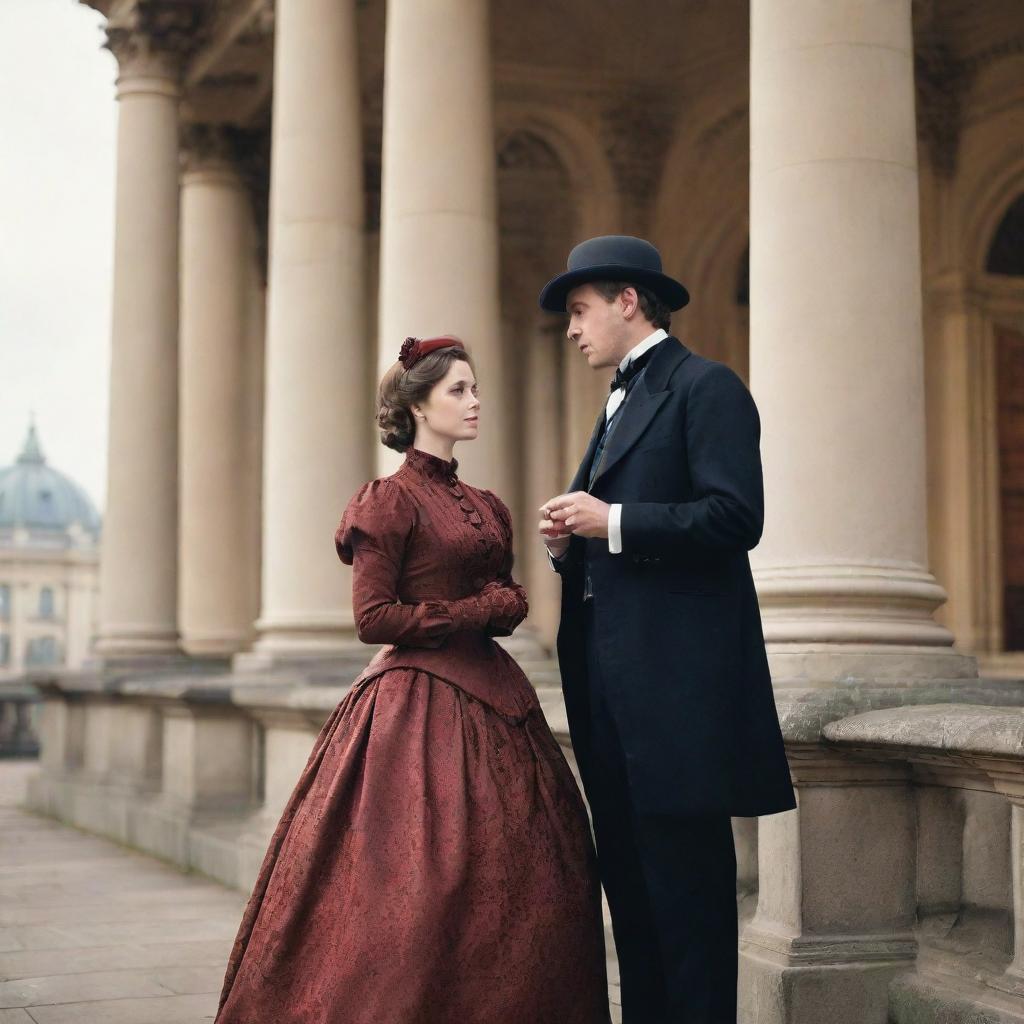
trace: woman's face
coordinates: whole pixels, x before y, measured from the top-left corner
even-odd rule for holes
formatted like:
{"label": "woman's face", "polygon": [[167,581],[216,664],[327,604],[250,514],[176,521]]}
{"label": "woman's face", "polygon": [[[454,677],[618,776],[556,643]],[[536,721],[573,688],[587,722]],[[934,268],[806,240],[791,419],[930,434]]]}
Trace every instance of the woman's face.
{"label": "woman's face", "polygon": [[421,439],[423,430],[453,441],[476,439],[478,432],[479,408],[478,387],[471,366],[465,360],[457,359],[452,362],[445,377],[435,384],[425,402],[413,407],[413,412],[417,417],[417,437]]}

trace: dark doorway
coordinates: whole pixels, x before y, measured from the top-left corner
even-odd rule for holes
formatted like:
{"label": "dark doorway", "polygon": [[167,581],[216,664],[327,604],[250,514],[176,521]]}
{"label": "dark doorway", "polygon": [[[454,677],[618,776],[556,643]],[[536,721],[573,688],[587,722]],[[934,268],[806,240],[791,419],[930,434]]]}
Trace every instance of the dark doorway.
{"label": "dark doorway", "polygon": [[1000,494],[1002,533],[1004,651],[1024,651],[1024,333],[1005,328],[998,328],[996,337],[997,353],[997,385]]}

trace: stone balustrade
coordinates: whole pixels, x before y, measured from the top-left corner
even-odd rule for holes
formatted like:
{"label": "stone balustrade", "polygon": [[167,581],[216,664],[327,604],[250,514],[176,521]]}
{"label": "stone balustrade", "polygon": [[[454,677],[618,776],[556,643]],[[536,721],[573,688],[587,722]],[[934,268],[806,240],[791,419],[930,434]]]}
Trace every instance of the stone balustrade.
{"label": "stone balustrade", "polygon": [[[169,666],[165,672],[40,673],[31,679],[41,696],[41,772],[29,785],[29,804],[39,812],[118,840],[246,891],[252,885],[274,827],[310,753],[316,735],[368,659],[365,651],[349,658],[304,663],[301,668],[239,675],[196,662],[189,671]],[[545,710],[570,758],[569,740],[556,669],[532,639],[517,637],[504,642],[535,683]]]}
{"label": "stone balustrade", "polygon": [[[799,990],[803,971],[830,955],[851,960],[850,970],[882,972],[886,984],[850,988],[887,1003],[883,1011],[894,1024],[1024,1021],[1024,720],[1017,706],[937,704],[875,709],[826,723],[815,744],[785,715],[786,739],[801,806],[788,814],[735,822],[744,960],[740,984],[771,1000],[761,965],[797,906],[784,983]],[[356,673],[326,663],[293,673],[239,676],[211,670],[125,676],[54,675],[33,680],[43,696],[41,773],[29,786],[33,808],[136,847],[244,890],[252,885],[274,825],[308,757],[314,738]],[[556,667],[523,647],[516,653],[537,688],[544,711],[572,762]],[[863,1020],[878,1018],[880,1007],[865,1004]]]}
{"label": "stone balustrade", "polygon": [[39,745],[36,724],[39,695],[35,688],[18,680],[0,682],[0,757],[30,757],[39,754]]}
{"label": "stone balustrade", "polygon": [[[901,844],[882,834],[871,838],[894,857],[886,863],[889,876],[908,875],[913,883],[913,935],[917,949],[912,971],[898,976],[889,987],[889,1020],[895,1024],[941,1021],[956,1024],[969,1021],[1006,1022],[1024,1020],[1024,722],[1019,708],[949,704],[875,710],[827,724],[822,731],[825,745],[863,764],[866,770],[888,768],[903,781],[903,790],[912,802],[911,823],[916,822],[910,846],[901,857]],[[865,873],[858,884],[868,889],[886,885],[886,880]],[[862,827],[871,830],[871,820],[863,820]]]}

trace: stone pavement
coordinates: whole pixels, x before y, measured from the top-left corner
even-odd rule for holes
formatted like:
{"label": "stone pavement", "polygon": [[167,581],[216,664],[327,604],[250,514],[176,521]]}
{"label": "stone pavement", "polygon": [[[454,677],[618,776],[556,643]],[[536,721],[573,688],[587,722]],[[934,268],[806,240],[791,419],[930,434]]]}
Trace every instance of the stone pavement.
{"label": "stone pavement", "polygon": [[213,1021],[226,958],[238,924],[244,901],[242,895],[112,843],[18,810],[27,777],[38,767],[32,762],[0,761],[0,1024],[190,1024]]}
{"label": "stone pavement", "polygon": [[[27,778],[38,769],[35,762],[0,761],[0,1024],[196,1024],[213,1020],[225,963],[245,901],[241,894],[110,842],[19,810]],[[612,985],[613,1019],[618,1021],[617,986]]]}

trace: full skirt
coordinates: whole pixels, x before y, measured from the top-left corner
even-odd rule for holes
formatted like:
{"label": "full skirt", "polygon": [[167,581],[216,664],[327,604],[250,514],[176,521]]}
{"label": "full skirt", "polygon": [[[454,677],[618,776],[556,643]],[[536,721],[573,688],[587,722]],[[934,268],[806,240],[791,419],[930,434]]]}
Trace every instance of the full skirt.
{"label": "full skirt", "polygon": [[328,720],[274,834],[230,956],[216,1024],[605,1024],[609,1021],[600,892],[585,809],[570,770],[535,700],[523,715],[505,715],[446,680],[415,668],[393,668],[360,679]]}

